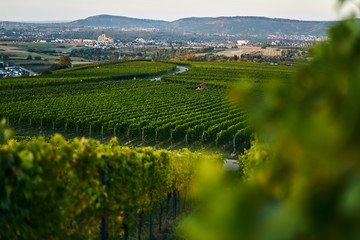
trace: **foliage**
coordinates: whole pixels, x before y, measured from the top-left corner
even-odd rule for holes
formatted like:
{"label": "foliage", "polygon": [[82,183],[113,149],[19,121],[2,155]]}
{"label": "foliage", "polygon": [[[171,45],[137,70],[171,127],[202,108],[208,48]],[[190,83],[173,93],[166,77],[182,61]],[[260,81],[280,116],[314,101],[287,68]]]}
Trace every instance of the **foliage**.
{"label": "foliage", "polygon": [[[256,64],[234,63],[191,63],[192,68],[187,72],[166,77],[161,77],[166,81],[131,80],[111,81],[96,83],[86,83],[103,77],[115,78],[116,74],[124,74],[126,78],[134,74],[148,74],[173,68],[175,63],[135,61],[97,65],[85,66],[57,71],[51,75],[37,78],[27,79],[23,86],[29,89],[18,89],[0,92],[0,117],[8,118],[14,126],[27,126],[31,118],[32,125],[47,130],[66,128],[73,133],[78,129],[80,136],[88,136],[90,124],[93,133],[99,133],[102,125],[107,132],[116,132],[117,136],[133,138],[143,134],[144,140],[166,141],[166,140],[183,141],[187,137],[188,143],[199,141],[209,144],[216,143],[216,138],[218,146],[222,146],[232,142],[235,134],[246,125],[242,123],[247,118],[243,109],[230,105],[228,99],[224,99],[227,90],[218,87],[218,83],[228,86],[234,83],[234,79],[243,77],[245,82],[250,81],[259,84],[266,80],[265,76],[275,76],[280,75],[287,79],[294,70],[288,67],[266,66]],[[205,91],[196,91],[194,85],[203,81],[207,84],[213,82],[214,85]],[[22,83],[23,79],[13,79],[9,86],[14,87]],[[237,138],[237,146],[241,147],[243,141],[247,141],[249,138]],[[36,83],[46,85],[41,88],[36,87]],[[46,84],[60,84],[54,87]],[[185,84],[178,84],[177,81],[183,81]],[[74,82],[79,84],[66,84]],[[217,136],[222,131],[221,136]]]}
{"label": "foliage", "polygon": [[[200,204],[197,210],[182,225],[181,229],[186,239],[346,239],[359,239],[360,209],[360,169],[359,134],[360,103],[359,99],[360,85],[360,29],[355,20],[348,20],[338,24],[330,29],[330,41],[317,45],[314,49],[312,62],[308,65],[300,67],[296,81],[286,84],[269,85],[262,96],[249,94],[249,86],[241,88],[238,93],[249,110],[250,119],[256,127],[260,139],[241,159],[240,172],[247,181],[230,179],[207,167],[200,176],[208,176],[198,181],[196,196]],[[209,176],[216,176],[212,180]]]}
{"label": "foliage", "polygon": [[70,57],[66,56],[60,56],[59,59],[58,65],[60,66],[71,67],[72,65]]}
{"label": "foliage", "polygon": [[[108,220],[112,231],[117,231],[120,235],[125,224],[130,225],[137,212],[150,212],[156,206],[164,200],[168,193],[186,189],[194,176],[199,160],[204,159],[219,162],[220,156],[208,156],[204,154],[190,152],[186,150],[171,152],[149,148],[133,149],[126,147],[119,146],[115,138],[107,145],[101,145],[98,141],[82,138],[67,142],[61,135],[56,135],[47,142],[41,137],[23,142],[17,142],[9,139],[11,132],[4,128],[4,120],[0,125],[0,208],[1,212],[0,227],[1,237],[5,239],[95,239],[99,238],[99,225],[101,221],[103,208],[106,204],[108,211]],[[107,174],[105,187],[101,183],[101,176],[104,170]]]}

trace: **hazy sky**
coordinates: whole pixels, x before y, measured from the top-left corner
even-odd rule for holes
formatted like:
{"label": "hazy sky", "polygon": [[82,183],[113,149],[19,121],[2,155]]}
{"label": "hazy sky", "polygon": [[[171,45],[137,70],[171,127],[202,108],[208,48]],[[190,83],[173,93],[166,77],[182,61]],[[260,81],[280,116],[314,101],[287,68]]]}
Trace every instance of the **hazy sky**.
{"label": "hazy sky", "polygon": [[101,14],[107,14],[140,18],[168,20],[174,20],[185,17],[224,16],[260,16],[295,19],[310,20],[332,20],[339,19],[339,14],[335,7],[337,0],[175,0],[70,0],[1,0],[0,7],[0,20],[15,21],[34,21],[57,20],[73,20]]}

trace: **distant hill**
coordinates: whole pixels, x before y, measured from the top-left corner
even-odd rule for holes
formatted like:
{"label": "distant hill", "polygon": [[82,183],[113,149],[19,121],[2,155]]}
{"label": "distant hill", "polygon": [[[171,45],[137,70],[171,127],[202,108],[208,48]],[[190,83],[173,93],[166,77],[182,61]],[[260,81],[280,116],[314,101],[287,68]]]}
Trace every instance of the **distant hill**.
{"label": "distant hill", "polygon": [[157,20],[139,19],[119,16],[103,15],[99,15],[68,23],[69,26],[102,27],[140,28],[156,28],[160,31],[168,32],[191,33],[216,34],[226,34],[255,35],[262,36],[272,34],[301,35],[325,35],[327,27],[334,22],[324,21],[307,21],[259,17],[222,17],[210,18],[212,17],[199,18],[193,17],[180,19],[172,22]]}
{"label": "distant hill", "polygon": [[186,32],[195,32],[215,34],[230,34],[253,35],[285,34],[288,35],[325,35],[327,27],[333,22],[308,21],[304,21],[284,19],[277,19],[261,17],[219,17],[215,18],[188,18],[182,19],[172,22],[176,29]]}
{"label": "distant hill", "polygon": [[135,28],[152,28],[165,29],[168,24],[168,22],[159,20],[152,20],[132,18],[120,16],[104,15],[97,15],[99,16],[94,16],[83,19],[70,22],[68,25],[73,26],[77,26],[100,27],[114,27]]}
{"label": "distant hill", "polygon": [[165,33],[191,33],[214,34],[222,34],[241,35],[245,36],[254,35],[262,37],[273,34],[298,35],[316,35],[314,36],[326,35],[327,26],[336,23],[331,21],[307,21],[261,17],[214,17],[197,17],[185,18],[170,22],[170,21],[132,18],[122,16],[102,15],[98,15],[65,23],[48,21],[39,23],[12,22],[0,21],[1,26],[16,27],[21,27],[25,28],[31,25],[46,27],[66,27],[70,28],[89,27],[124,28],[135,31],[141,28],[154,28]]}

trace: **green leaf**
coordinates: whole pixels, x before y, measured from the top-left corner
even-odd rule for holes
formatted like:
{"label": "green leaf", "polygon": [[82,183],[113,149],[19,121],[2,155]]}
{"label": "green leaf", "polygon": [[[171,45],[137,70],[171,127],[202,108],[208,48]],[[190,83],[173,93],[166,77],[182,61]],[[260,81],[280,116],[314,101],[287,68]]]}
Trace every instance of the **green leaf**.
{"label": "green leaf", "polygon": [[33,153],[28,150],[24,150],[22,151],[18,154],[22,161],[21,166],[21,167],[25,169],[29,169],[33,168],[33,165],[34,157]]}

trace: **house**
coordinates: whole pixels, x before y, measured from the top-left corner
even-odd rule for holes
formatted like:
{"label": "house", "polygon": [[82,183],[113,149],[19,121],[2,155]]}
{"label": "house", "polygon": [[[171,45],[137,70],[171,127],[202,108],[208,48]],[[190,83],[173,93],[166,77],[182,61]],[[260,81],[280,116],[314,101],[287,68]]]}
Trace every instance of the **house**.
{"label": "house", "polygon": [[198,84],[200,85],[196,86],[196,90],[199,90],[208,89],[208,86],[204,84]]}
{"label": "house", "polygon": [[280,44],[280,41],[276,40],[277,41],[272,41],[271,45],[276,46]]}
{"label": "house", "polygon": [[238,40],[237,43],[238,46],[245,46],[249,44],[251,42],[248,40]]}
{"label": "house", "polygon": [[145,42],[147,41],[142,38],[136,38],[135,42],[141,43],[145,44],[143,43],[147,43]]}

